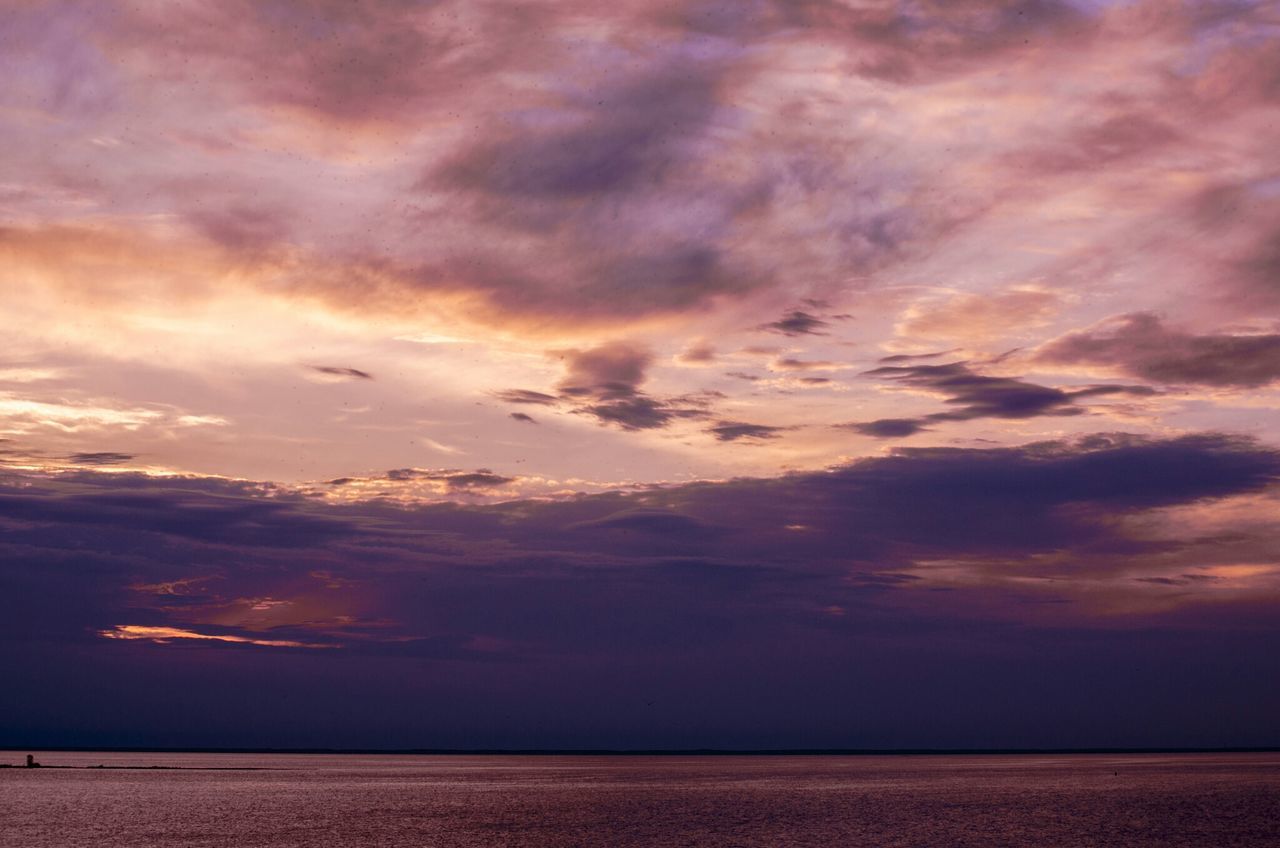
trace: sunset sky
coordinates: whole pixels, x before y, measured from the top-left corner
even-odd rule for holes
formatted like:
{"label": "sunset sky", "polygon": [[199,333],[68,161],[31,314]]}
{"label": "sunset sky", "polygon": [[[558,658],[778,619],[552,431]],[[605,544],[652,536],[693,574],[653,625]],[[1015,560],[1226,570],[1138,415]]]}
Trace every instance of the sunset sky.
{"label": "sunset sky", "polygon": [[0,743],[346,747],[1280,745],[1280,3],[1242,0],[613,0],[0,0]]}

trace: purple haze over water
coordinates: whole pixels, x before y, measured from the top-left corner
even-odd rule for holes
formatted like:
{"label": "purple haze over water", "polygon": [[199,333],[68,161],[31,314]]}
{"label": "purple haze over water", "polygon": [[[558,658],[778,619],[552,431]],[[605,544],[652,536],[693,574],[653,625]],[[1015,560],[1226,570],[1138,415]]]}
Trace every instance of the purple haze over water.
{"label": "purple haze over water", "polygon": [[[424,756],[35,752],[44,765],[177,766],[206,768],[255,767],[269,770],[126,770],[0,769],[0,845],[33,848],[208,846],[315,848],[323,846],[793,846],[1280,846],[1280,754],[897,756]],[[0,755],[0,762],[20,763],[26,751]]]}

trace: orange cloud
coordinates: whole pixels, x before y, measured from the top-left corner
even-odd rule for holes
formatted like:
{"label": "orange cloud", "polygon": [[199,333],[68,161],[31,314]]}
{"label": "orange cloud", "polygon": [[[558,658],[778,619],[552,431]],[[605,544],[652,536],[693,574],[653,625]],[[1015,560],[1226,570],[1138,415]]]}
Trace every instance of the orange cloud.
{"label": "orange cloud", "polygon": [[117,625],[112,629],[99,631],[98,635],[104,638],[124,640],[144,640],[166,645],[172,640],[198,640],[224,642],[273,647],[328,649],[340,646],[329,644],[307,643],[289,640],[277,640],[261,639],[221,634],[204,634],[180,628],[161,626]]}

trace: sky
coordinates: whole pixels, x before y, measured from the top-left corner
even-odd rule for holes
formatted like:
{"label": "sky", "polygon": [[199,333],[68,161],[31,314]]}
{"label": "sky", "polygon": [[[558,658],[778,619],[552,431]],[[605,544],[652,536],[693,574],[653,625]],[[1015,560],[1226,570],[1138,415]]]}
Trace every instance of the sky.
{"label": "sky", "polygon": [[0,692],[0,743],[236,747],[1014,747],[1280,745],[1280,33],[1280,3],[1243,0],[1084,2],[1064,0],[225,0],[0,0]]}

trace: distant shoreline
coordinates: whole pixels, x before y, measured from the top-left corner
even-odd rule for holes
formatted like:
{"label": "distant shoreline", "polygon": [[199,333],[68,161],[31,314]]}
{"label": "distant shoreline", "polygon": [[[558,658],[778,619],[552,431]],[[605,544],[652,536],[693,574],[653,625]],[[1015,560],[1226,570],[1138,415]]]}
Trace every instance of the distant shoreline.
{"label": "distant shoreline", "polygon": [[387,749],[369,748],[237,748],[97,747],[24,745],[2,745],[0,752],[201,754],[420,756],[761,756],[1007,756],[1030,755],[1143,755],[1258,753],[1280,753],[1280,746],[1132,748],[1116,747],[1074,748],[968,748],[962,749],[928,748],[877,749],[853,748],[729,749],[708,748],[704,749],[573,749],[569,748],[521,749],[482,748],[472,749],[424,748]]}

